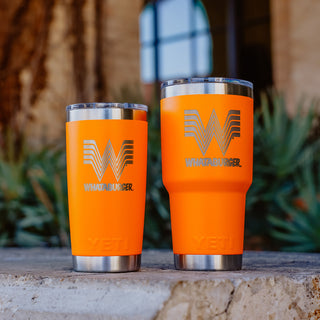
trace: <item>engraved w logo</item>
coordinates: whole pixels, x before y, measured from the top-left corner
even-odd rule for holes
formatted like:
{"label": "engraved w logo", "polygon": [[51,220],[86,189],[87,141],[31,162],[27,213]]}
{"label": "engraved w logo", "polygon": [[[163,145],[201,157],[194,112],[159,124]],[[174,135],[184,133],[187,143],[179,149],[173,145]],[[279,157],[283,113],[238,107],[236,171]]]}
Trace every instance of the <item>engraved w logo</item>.
{"label": "engraved w logo", "polygon": [[197,142],[200,149],[204,157],[213,137],[214,135],[223,155],[224,156],[228,148],[231,141],[234,137],[240,137],[240,110],[230,110],[225,121],[223,128],[222,129],[215,111],[214,108],[209,119],[206,129],[205,129],[200,116],[197,110],[184,110],[185,137],[194,137]]}
{"label": "engraved w logo", "polygon": [[134,140],[124,140],[121,146],[118,156],[116,156],[112,145],[110,140],[109,140],[101,158],[101,156],[95,140],[83,140],[83,156],[84,164],[91,164],[98,178],[99,182],[101,182],[103,176],[109,164],[110,165],[115,177],[118,182],[126,165],[133,163]]}

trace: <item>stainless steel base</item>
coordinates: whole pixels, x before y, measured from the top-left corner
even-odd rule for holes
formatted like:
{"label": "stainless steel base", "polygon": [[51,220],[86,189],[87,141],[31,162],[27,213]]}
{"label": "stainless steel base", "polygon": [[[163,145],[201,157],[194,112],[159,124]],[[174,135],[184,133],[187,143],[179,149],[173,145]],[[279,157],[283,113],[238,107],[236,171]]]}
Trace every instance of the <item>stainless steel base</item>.
{"label": "stainless steel base", "polygon": [[174,257],[175,268],[181,270],[200,270],[225,271],[240,270],[242,266],[242,255],[193,255],[175,254]]}
{"label": "stainless steel base", "polygon": [[137,271],[140,269],[141,259],[141,255],[116,256],[73,256],[73,266],[75,271],[84,272],[124,272]]}

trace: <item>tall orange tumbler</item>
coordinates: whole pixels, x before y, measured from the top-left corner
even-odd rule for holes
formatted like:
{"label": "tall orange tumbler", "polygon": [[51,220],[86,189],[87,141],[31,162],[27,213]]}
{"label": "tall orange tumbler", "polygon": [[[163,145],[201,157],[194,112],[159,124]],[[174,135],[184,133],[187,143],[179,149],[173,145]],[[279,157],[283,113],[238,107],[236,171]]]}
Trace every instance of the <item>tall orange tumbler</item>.
{"label": "tall orange tumbler", "polygon": [[135,271],[139,269],[142,247],[145,204],[147,151],[147,107],[142,105],[123,103],[86,103],[67,106],[66,140],[67,146],[67,169],[69,212],[73,266],[76,271],[97,272],[120,272]]}
{"label": "tall orange tumbler", "polygon": [[253,148],[253,84],[247,81],[223,78],[190,78],[164,82],[161,87],[161,138],[163,182],[169,194],[175,268],[185,270],[241,270],[243,248],[245,205],[246,193],[252,182]]}

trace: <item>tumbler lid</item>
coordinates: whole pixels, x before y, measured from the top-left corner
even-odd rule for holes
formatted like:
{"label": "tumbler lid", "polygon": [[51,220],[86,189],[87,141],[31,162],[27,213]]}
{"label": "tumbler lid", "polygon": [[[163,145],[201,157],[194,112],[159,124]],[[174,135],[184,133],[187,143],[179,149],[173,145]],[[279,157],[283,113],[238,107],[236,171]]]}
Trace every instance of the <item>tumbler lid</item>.
{"label": "tumbler lid", "polygon": [[253,98],[253,85],[251,82],[244,80],[228,78],[218,77],[205,77],[201,78],[189,78],[175,79],[166,81],[161,84],[161,99],[165,98],[184,95],[207,94],[220,94],[239,95],[248,97]]}
{"label": "tumbler lid", "polygon": [[236,84],[248,87],[252,89],[253,89],[253,85],[251,82],[244,80],[231,78],[217,77],[198,77],[196,78],[188,78],[174,79],[162,82],[161,87],[161,89],[165,87],[179,84],[194,83],[225,83]]}
{"label": "tumbler lid", "polygon": [[95,102],[91,103],[80,103],[68,105],[66,108],[67,111],[71,110],[86,109],[104,109],[113,108],[130,109],[135,110],[148,111],[148,107],[147,106],[142,104],[126,103],[113,103],[107,102],[109,103],[101,102]]}
{"label": "tumbler lid", "polygon": [[96,102],[92,103],[84,103],[72,104],[66,107],[67,115],[67,122],[89,120],[138,120],[147,121],[147,116],[148,108],[146,105],[129,103],[115,103]]}

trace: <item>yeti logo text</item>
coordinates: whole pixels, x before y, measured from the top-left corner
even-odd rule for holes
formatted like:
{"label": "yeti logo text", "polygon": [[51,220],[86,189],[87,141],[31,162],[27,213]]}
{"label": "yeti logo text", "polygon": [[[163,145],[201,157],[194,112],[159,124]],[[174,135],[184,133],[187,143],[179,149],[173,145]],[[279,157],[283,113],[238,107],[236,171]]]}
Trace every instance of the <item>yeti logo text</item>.
{"label": "yeti logo text", "polygon": [[121,146],[119,151],[118,156],[116,156],[112,145],[110,140],[109,140],[102,156],[102,158],[96,143],[95,140],[83,140],[83,156],[84,164],[91,164],[100,183],[103,176],[109,164],[118,182],[124,169],[126,165],[133,163],[134,140],[124,140]]}
{"label": "yeti logo text", "polygon": [[209,119],[206,129],[205,129],[200,116],[197,110],[184,110],[185,137],[194,137],[204,157],[214,135],[223,155],[224,156],[228,148],[231,141],[234,137],[240,137],[240,110],[230,110],[226,118],[223,128],[221,126],[215,111],[214,108]]}

